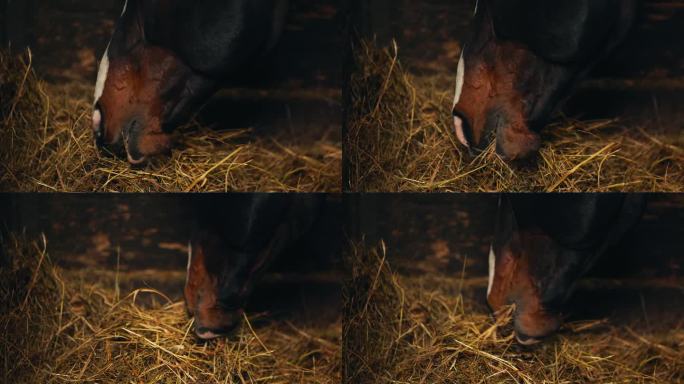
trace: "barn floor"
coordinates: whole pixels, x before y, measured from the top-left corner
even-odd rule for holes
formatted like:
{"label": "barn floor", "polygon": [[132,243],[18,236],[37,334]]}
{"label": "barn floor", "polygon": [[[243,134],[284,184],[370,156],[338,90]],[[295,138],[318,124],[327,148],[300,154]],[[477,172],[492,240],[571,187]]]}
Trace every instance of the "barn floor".
{"label": "barn floor", "polygon": [[568,306],[569,318],[560,333],[535,348],[522,348],[512,340],[510,325],[493,321],[486,305],[487,255],[494,225],[493,219],[497,203],[497,196],[397,196],[368,202],[379,207],[370,221],[376,223],[377,233],[367,233],[367,239],[382,239],[384,246],[357,248],[351,259],[354,264],[352,280],[346,287],[345,315],[343,343],[350,353],[345,355],[345,371],[354,383],[501,383],[568,383],[583,382],[668,383],[684,381],[684,281],[681,268],[684,249],[678,240],[683,235],[680,223],[684,217],[684,201],[681,196],[653,197],[642,221],[579,285]]}
{"label": "barn floor", "polygon": [[[340,1],[332,0],[311,4],[301,1],[291,1],[292,12],[281,42],[267,60],[254,66],[253,73],[243,75],[244,82],[218,93],[188,126],[182,128],[170,158],[160,158],[143,170],[131,169],[121,160],[101,157],[92,147],[89,119],[94,83],[98,65],[124,1],[112,0],[95,3],[81,0],[37,1],[30,19],[32,59],[23,58],[46,84],[39,87],[24,78],[24,69],[19,64],[4,70],[14,72],[14,93],[3,95],[3,103],[17,104],[15,116],[6,117],[2,128],[7,134],[22,131],[2,152],[12,152],[15,158],[40,158],[41,162],[24,168],[21,162],[11,164],[0,183],[4,190],[169,192],[196,191],[339,191],[342,154],[340,140],[341,115],[340,90],[341,69],[340,54],[343,38],[340,32]],[[34,104],[21,101],[30,98],[40,99]]]}
{"label": "barn floor", "polygon": [[[31,383],[40,382],[213,382],[335,383],[340,381],[341,289],[342,277],[334,249],[335,241],[318,232],[292,250],[292,255],[275,262],[270,271],[256,287],[247,308],[244,325],[230,340],[198,344],[190,332],[192,321],[184,311],[183,292],[190,226],[187,196],[108,195],[104,196],[50,196],[23,195],[16,197],[15,225],[26,230],[4,240],[3,256],[10,256],[14,263],[2,268],[0,323],[4,324],[0,344],[1,382]],[[325,214],[321,227],[334,228],[336,214]]]}
{"label": "barn floor", "polygon": [[371,15],[357,25],[361,39],[355,46],[350,87],[352,107],[345,147],[349,169],[344,189],[355,191],[391,191],[412,192],[435,191],[473,192],[508,191],[587,192],[636,191],[681,191],[684,184],[684,117],[679,107],[684,100],[684,51],[669,37],[680,34],[684,12],[674,3],[648,0],[634,31],[621,48],[593,72],[592,76],[581,84],[551,125],[542,133],[543,145],[539,156],[526,162],[506,164],[495,154],[493,146],[479,156],[470,155],[458,144],[453,131],[451,113],[456,67],[463,42],[460,37],[467,36],[475,1],[456,1],[394,2],[374,0],[370,2]]}

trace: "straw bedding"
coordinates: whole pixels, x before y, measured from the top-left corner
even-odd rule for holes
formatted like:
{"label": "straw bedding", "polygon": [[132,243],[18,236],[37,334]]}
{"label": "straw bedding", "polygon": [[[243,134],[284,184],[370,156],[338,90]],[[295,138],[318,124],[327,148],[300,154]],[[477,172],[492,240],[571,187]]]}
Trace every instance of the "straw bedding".
{"label": "straw bedding", "polygon": [[682,191],[684,187],[684,135],[653,132],[649,127],[627,127],[619,120],[579,121],[563,118],[542,132],[543,145],[537,159],[523,164],[508,164],[495,153],[494,145],[474,158],[458,143],[452,128],[451,110],[453,97],[453,78],[439,75],[415,76],[404,69],[397,57],[398,48],[382,49],[364,40],[356,45],[354,67],[350,88],[352,104],[345,143],[346,158],[349,163],[348,181],[344,187],[350,190],[411,192],[436,191],[481,192],[500,191],[595,192],[624,191],[654,191],[667,192]]}
{"label": "straw bedding", "polygon": [[351,383],[651,383],[672,383],[684,380],[684,330],[680,328],[643,330],[635,326],[613,325],[606,320],[575,322],[566,325],[559,335],[537,347],[529,349],[518,346],[514,341],[507,317],[496,323],[489,315],[480,297],[485,289],[473,290],[464,279],[441,279],[428,276],[410,277],[395,273],[387,262],[388,256],[383,245],[374,250],[357,246],[349,258],[354,272],[345,292],[347,300],[343,332],[345,381]]}
{"label": "straw bedding", "polygon": [[334,192],[340,190],[342,153],[339,144],[328,135],[313,143],[296,140],[284,133],[270,137],[255,136],[250,129],[236,130],[212,130],[193,122],[179,129],[175,137],[176,143],[171,157],[160,157],[143,169],[133,169],[124,160],[101,155],[95,148],[90,130],[92,85],[77,82],[59,85],[45,83],[32,71],[30,52],[18,58],[3,51],[0,55],[0,167],[0,189],[14,191],[180,192],[265,191],[309,192],[318,191]]}
{"label": "straw bedding", "polygon": [[191,333],[192,321],[188,319],[182,302],[171,302],[163,293],[148,289],[138,289],[127,295],[122,294],[116,285],[93,284],[53,265],[46,251],[45,239],[30,241],[22,236],[10,236],[1,250],[8,261],[0,270],[0,382],[25,383],[57,383],[80,382],[115,383],[260,383],[339,383],[340,348],[339,343],[340,324],[334,324],[318,327],[298,326],[293,323],[246,317],[243,326],[233,339],[201,344],[194,340]]}

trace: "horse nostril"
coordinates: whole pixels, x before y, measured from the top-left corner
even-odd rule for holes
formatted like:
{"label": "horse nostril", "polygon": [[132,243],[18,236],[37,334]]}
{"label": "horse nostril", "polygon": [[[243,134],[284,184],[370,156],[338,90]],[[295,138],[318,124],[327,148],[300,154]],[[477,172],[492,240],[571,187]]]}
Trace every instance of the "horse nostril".
{"label": "horse nostril", "polygon": [[132,118],[129,122],[125,127],[123,131],[126,137],[137,135],[139,130],[140,130],[141,124],[139,119],[137,118]]}

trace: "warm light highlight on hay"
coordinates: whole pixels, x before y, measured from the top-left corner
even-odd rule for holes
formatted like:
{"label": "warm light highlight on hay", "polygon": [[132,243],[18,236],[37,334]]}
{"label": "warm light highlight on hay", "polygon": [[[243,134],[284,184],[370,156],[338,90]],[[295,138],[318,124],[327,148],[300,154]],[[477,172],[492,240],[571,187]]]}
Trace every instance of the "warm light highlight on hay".
{"label": "warm light highlight on hay", "polygon": [[10,262],[0,268],[0,382],[29,383],[95,382],[100,383],[226,383],[338,383],[340,369],[339,324],[331,324],[324,327],[302,327],[289,323],[246,317],[243,326],[233,339],[201,344],[196,342],[191,332],[192,321],[187,317],[183,302],[171,302],[163,293],[149,289],[139,289],[124,297],[115,286],[86,283],[73,272],[64,271],[51,264],[44,239],[34,242],[14,236],[6,239],[2,251]]}

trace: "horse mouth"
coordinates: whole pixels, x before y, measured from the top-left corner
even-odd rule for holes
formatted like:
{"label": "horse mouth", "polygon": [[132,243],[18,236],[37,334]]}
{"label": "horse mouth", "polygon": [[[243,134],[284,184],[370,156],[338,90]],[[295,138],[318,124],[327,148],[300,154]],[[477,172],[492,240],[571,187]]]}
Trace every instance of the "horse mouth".
{"label": "horse mouth", "polygon": [[127,159],[130,164],[136,166],[142,165],[142,164],[146,163],[147,159],[145,156],[143,156],[138,159],[134,159],[131,154],[127,152]]}
{"label": "horse mouth", "polygon": [[464,147],[469,148],[470,148],[470,144],[466,138],[463,125],[464,122],[462,118],[458,116],[454,115],[454,124],[456,132],[457,137],[459,141]]}
{"label": "horse mouth", "polygon": [[241,322],[237,321],[224,327],[218,328],[216,329],[208,328],[196,325],[194,331],[197,338],[202,341],[209,341],[221,338],[229,337],[234,334],[239,327]]}
{"label": "horse mouth", "polygon": [[[125,129],[122,133],[123,139],[123,144],[127,160],[131,165],[135,166],[139,166],[145,163],[147,159],[145,155],[140,154],[136,153],[132,154],[131,146],[130,142],[132,138],[130,132],[130,125],[129,129]],[[138,123],[134,120],[131,124],[131,127]],[[138,152],[137,150],[132,152]]]}
{"label": "horse mouth", "polygon": [[515,338],[518,343],[523,346],[528,347],[534,346],[539,344],[543,342],[543,338],[531,337],[517,331],[515,331]]}

